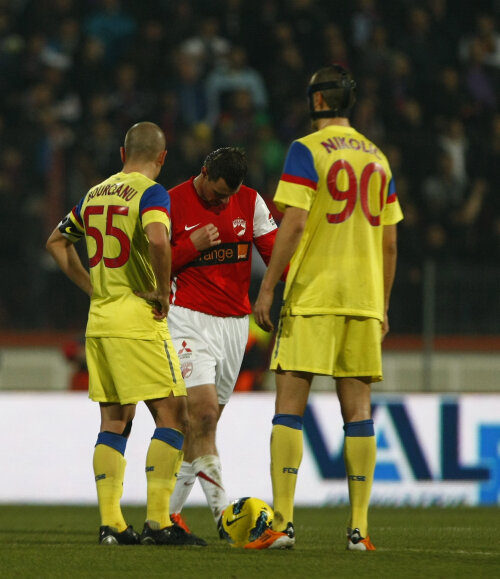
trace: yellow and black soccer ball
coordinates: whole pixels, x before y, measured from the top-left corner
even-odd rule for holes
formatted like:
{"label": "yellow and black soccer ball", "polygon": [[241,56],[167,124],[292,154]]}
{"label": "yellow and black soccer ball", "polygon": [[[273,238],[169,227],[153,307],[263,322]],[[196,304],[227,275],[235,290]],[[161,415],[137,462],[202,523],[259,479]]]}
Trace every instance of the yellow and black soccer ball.
{"label": "yellow and black soccer ball", "polygon": [[232,547],[242,547],[258,538],[266,529],[271,527],[274,515],[272,508],[266,503],[260,499],[253,497],[243,497],[232,502],[225,510],[222,516],[222,529],[221,534],[229,543]]}

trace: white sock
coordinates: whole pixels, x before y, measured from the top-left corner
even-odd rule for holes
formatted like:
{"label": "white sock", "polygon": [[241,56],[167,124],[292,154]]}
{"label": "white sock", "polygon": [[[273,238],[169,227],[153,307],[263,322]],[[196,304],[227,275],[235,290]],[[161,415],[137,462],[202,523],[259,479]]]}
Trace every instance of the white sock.
{"label": "white sock", "polygon": [[196,458],[192,462],[193,469],[196,474],[204,492],[208,503],[212,511],[215,522],[217,523],[223,511],[226,507],[228,503],[227,495],[223,486],[221,464],[219,456],[215,455],[207,455]]}
{"label": "white sock", "polygon": [[170,513],[180,513],[189,496],[190,493],[196,480],[195,472],[191,463],[183,461],[180,469],[177,475],[177,478],[174,490],[170,498]]}

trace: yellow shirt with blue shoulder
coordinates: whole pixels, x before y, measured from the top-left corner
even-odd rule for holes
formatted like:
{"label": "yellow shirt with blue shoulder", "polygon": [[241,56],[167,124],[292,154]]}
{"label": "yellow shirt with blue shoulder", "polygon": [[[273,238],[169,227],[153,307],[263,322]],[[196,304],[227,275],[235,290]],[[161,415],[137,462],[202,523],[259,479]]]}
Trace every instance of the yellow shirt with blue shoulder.
{"label": "yellow shirt with blue shoulder", "polygon": [[283,212],[287,206],[302,208],[309,213],[301,241],[291,260],[284,293],[285,309],[292,315],[314,315],[331,314],[377,318],[383,321],[384,307],[383,253],[383,226],[396,224],[403,218],[392,173],[387,158],[374,144],[352,127],[329,125],[324,128],[293,142],[288,152],[283,171],[274,199],[276,206]]}
{"label": "yellow shirt with blue shoulder", "polygon": [[149,223],[160,222],[170,231],[170,197],[164,187],[138,172],[127,173],[119,172],[92,188],[59,224],[59,229],[66,238],[74,243],[85,236],[89,261],[89,271],[93,289],[86,332],[86,337],[118,337],[138,339],[166,339],[168,334],[165,320],[154,320],[151,310],[151,305],[135,295],[133,291],[151,291],[157,286],[151,265],[148,250],[148,240],[144,229]]}

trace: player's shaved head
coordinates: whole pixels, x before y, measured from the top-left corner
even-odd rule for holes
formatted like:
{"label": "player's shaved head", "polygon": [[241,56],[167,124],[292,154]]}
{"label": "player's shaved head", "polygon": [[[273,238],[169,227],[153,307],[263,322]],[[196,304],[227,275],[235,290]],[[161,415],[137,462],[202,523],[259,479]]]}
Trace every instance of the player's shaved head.
{"label": "player's shaved head", "polygon": [[128,131],[125,137],[124,147],[127,159],[131,160],[154,161],[160,153],[165,150],[166,144],[165,134],[159,126],[151,122],[139,122],[132,126]]}

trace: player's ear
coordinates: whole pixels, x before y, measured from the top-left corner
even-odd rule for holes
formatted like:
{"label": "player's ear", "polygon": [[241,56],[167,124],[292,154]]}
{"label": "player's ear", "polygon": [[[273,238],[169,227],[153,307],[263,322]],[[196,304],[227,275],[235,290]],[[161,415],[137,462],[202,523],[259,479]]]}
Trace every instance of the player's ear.
{"label": "player's ear", "polygon": [[125,164],[126,160],[126,155],[125,150],[123,146],[121,146],[120,149],[120,155],[122,163]]}
{"label": "player's ear", "polygon": [[321,92],[320,91],[316,91],[313,95],[313,99],[314,109],[316,110],[320,110],[325,107],[328,108],[326,105],[324,98]]}
{"label": "player's ear", "polygon": [[167,150],[163,150],[158,156],[157,161],[160,166],[163,166],[167,154]]}

